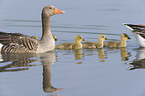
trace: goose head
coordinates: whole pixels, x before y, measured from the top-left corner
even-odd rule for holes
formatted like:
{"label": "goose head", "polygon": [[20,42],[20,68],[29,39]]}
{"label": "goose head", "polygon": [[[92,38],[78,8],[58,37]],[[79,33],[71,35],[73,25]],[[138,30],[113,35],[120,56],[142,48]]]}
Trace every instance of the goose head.
{"label": "goose head", "polygon": [[65,12],[58,9],[53,6],[49,6],[51,5],[44,7],[42,11],[42,15],[49,16],[51,16],[57,14],[63,14]]}
{"label": "goose head", "polygon": [[125,40],[125,41],[129,39],[131,39],[126,33],[122,33],[124,34],[121,34],[121,39]]}

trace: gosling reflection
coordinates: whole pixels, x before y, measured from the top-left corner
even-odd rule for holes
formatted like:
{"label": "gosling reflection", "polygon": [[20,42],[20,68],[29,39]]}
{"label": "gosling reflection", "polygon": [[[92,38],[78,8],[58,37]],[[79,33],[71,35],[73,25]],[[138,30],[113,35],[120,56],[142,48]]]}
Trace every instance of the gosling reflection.
{"label": "gosling reflection", "polygon": [[82,60],[82,55],[83,57],[82,50],[81,49],[77,49],[73,51],[75,51],[75,60]]}
{"label": "gosling reflection", "polygon": [[[82,49],[76,49],[74,50],[75,54],[75,60],[82,60],[83,58],[82,59],[83,56]],[[82,64],[84,62],[76,62],[76,64]]]}
{"label": "gosling reflection", "polygon": [[[117,53],[118,51],[119,50],[120,50],[120,54],[122,62],[123,61],[128,61],[130,56],[131,56],[130,52],[128,52],[126,47],[123,47],[119,48],[108,48],[110,52],[111,51],[111,52],[108,53]],[[116,51],[112,52],[114,49]]]}
{"label": "gosling reflection", "polygon": [[[99,61],[102,62],[106,62],[106,55],[103,48],[99,48],[97,49],[87,49],[84,50],[80,49],[74,50],[75,54],[75,60],[82,60],[84,56],[83,51],[85,54],[85,56],[91,56],[96,54],[95,50],[96,51],[97,50],[98,54]],[[77,64],[81,64],[84,62],[77,62]],[[93,52],[94,52],[94,53],[93,54]],[[91,53],[91,54],[90,55],[90,53]]]}
{"label": "gosling reflection", "polygon": [[120,60],[124,61],[128,61],[129,59],[130,53],[128,52],[127,51],[126,47],[122,47],[124,48],[119,48],[120,50],[121,57],[122,59]]}
{"label": "gosling reflection", "polygon": [[144,69],[145,67],[145,48],[141,48],[137,49],[136,59],[133,60],[133,61],[126,63],[130,65],[131,66],[127,69],[129,70],[140,69]]}
{"label": "gosling reflection", "polygon": [[42,60],[43,68],[43,88],[44,92],[49,93],[50,93],[64,89],[62,88],[56,88],[51,85],[51,66],[55,61],[56,57],[55,53],[51,52],[48,54],[42,55],[40,56]]}
{"label": "gosling reflection", "polygon": [[106,60],[106,56],[103,48],[99,48],[97,49],[98,53],[98,56],[100,60],[98,61],[102,62],[106,62],[105,58]]}

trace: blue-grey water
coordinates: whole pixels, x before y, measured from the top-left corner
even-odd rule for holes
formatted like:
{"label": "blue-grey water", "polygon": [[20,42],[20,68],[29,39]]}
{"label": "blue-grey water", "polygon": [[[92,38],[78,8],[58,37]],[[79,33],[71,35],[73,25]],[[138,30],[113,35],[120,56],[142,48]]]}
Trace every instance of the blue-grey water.
{"label": "blue-grey water", "polygon": [[[144,60],[145,56],[145,49],[140,49],[131,31],[124,26],[123,23],[145,24],[145,19],[144,21],[145,13],[145,0],[75,0],[77,1],[71,0],[0,0],[0,31],[20,33],[32,36],[32,35],[37,36],[40,40],[41,36],[41,11],[44,6],[49,5],[53,5],[59,9],[65,11],[65,14],[57,15],[51,17],[51,29],[53,34],[57,36],[58,41],[56,41],[56,45],[60,44],[64,42],[74,42],[75,35],[80,35],[84,37],[86,41],[97,41],[98,35],[103,33],[109,40],[113,40],[120,41],[120,34],[127,33],[132,39],[127,41],[127,48],[113,49],[108,48],[98,49],[91,49],[69,50],[55,50],[54,52],[50,52],[41,54],[0,54],[0,96],[88,96],[92,95],[97,96],[145,96],[145,69],[144,62],[133,66],[126,63],[136,60]],[[55,91],[61,89],[60,91]]]}

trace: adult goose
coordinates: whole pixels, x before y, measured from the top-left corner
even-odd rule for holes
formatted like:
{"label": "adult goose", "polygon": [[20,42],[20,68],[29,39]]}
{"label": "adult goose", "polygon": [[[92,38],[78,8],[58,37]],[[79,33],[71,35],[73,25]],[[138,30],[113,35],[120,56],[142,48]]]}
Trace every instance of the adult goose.
{"label": "adult goose", "polygon": [[100,34],[98,38],[98,42],[89,41],[85,42],[82,43],[83,47],[83,49],[90,49],[99,48],[103,48],[103,44],[104,40],[107,40],[106,36],[101,34]]}
{"label": "adult goose", "polygon": [[130,29],[133,33],[133,34],[135,37],[140,47],[145,47],[145,25],[141,24],[123,24]]}
{"label": "adult goose", "polygon": [[40,40],[37,40],[26,35],[25,35],[18,33],[10,33],[0,32],[0,43],[2,43],[4,45],[1,50],[2,52],[6,52],[21,53],[41,53],[54,50],[55,46],[55,42],[51,33],[50,24],[50,17],[56,14],[61,14],[65,12],[58,9],[53,6],[47,6],[43,8],[42,12],[41,16],[42,14],[42,36]]}
{"label": "adult goose", "polygon": [[128,39],[132,39],[125,33],[123,33],[122,35],[121,33],[121,38],[120,42],[116,41],[108,41],[104,42],[104,46],[107,47],[115,47],[113,48],[126,47],[127,46],[126,42]]}
{"label": "adult goose", "polygon": [[81,49],[82,47],[81,41],[84,41],[83,37],[79,35],[76,35],[75,38],[75,43],[67,42],[57,45],[56,46],[55,50],[56,49],[66,50],[77,49]]}

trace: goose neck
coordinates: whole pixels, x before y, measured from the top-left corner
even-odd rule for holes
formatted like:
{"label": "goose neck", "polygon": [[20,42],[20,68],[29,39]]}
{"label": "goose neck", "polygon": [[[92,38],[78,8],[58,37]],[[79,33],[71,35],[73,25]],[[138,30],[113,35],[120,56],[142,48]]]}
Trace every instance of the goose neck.
{"label": "goose neck", "polygon": [[47,15],[42,14],[42,36],[41,40],[45,40],[46,39],[53,34],[51,34],[50,23],[50,16],[45,16]]}

